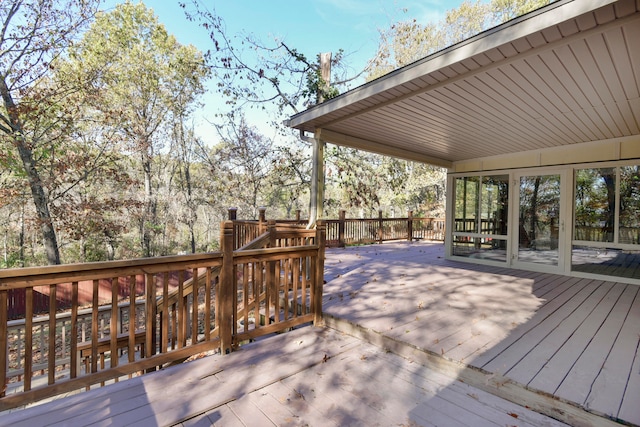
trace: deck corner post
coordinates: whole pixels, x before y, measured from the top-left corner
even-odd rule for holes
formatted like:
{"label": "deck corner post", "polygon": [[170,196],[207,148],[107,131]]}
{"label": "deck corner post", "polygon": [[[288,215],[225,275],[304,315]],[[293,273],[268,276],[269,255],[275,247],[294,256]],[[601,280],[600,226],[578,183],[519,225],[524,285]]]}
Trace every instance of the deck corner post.
{"label": "deck corner post", "polygon": [[314,299],[313,300],[314,326],[323,326],[322,300],[323,296],[324,274],[324,264],[326,240],[326,221],[322,220],[317,222],[316,235],[318,250],[315,275]]}
{"label": "deck corner post", "polygon": [[346,214],[346,210],[343,209],[339,211],[338,234],[338,247],[344,248],[346,246],[345,239],[345,232]]}
{"label": "deck corner post", "polygon": [[217,292],[219,300],[219,313],[216,313],[216,319],[220,328],[220,348],[221,354],[228,354],[232,351],[233,328],[233,300],[235,296],[234,287],[234,267],[233,244],[234,239],[233,232],[233,223],[230,221],[225,221],[221,227],[221,240],[222,244],[223,260]]}
{"label": "deck corner post", "polygon": [[410,243],[413,239],[413,211],[409,210],[407,214],[407,219],[408,217],[407,224],[407,231],[408,229],[407,235],[407,239]]}
{"label": "deck corner post", "polygon": [[383,221],[383,211],[380,209],[378,212],[378,239],[380,244],[382,244],[384,240]]}
{"label": "deck corner post", "polygon": [[231,207],[229,208],[228,209],[228,220],[233,221],[235,221],[237,218],[237,212],[238,208],[236,207]]}
{"label": "deck corner post", "polygon": [[266,214],[266,207],[260,207],[258,208],[259,212],[259,221],[258,219],[259,225],[259,234],[260,234],[264,233],[267,225]]}
{"label": "deck corner post", "polygon": [[269,239],[269,247],[273,247],[272,248],[276,246],[276,220],[270,219],[272,220],[268,220],[267,225],[266,232],[268,233]]}

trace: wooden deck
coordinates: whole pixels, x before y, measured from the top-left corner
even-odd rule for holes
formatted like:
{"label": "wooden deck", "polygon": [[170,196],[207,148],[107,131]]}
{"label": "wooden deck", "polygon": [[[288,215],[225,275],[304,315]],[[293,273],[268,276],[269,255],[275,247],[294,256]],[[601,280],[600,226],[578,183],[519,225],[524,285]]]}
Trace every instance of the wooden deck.
{"label": "wooden deck", "polygon": [[430,369],[333,329],[309,326],[250,344],[239,351],[227,356],[215,355],[91,391],[4,415],[0,419],[2,426],[23,427],[52,425],[93,426],[154,426],[158,425],[209,426],[451,426],[562,426],[559,422],[456,380],[456,378]]}
{"label": "wooden deck", "polygon": [[379,339],[388,346],[401,342],[452,363],[458,363],[488,375],[495,383],[487,388],[501,394],[500,385],[506,383],[510,386],[504,395],[516,401],[530,398],[536,394],[554,396],[558,402],[566,402],[595,414],[640,426],[640,286],[474,265],[444,260],[443,244],[412,243],[393,243],[383,245],[333,250],[327,255],[324,309],[330,325],[356,332],[370,340]]}
{"label": "wooden deck", "polygon": [[211,356],[155,373],[0,416],[0,425],[24,426],[41,425],[273,425],[400,426],[561,425],[560,419],[572,425],[615,425],[609,418],[640,425],[640,287],[615,283],[479,266],[443,260],[443,244],[405,242],[327,250],[324,302],[327,328],[305,327],[254,342],[227,356]]}

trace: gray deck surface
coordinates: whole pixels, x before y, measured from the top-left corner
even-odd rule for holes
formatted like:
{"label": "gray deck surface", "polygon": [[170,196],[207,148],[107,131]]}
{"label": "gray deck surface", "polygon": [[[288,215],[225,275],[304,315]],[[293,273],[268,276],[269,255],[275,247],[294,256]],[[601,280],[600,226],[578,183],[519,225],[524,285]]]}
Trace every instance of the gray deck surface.
{"label": "gray deck surface", "polygon": [[81,426],[137,426],[167,425],[202,426],[208,425],[231,426],[436,426],[559,426],[563,424],[403,358],[329,328],[320,328],[309,326],[253,343],[228,356],[211,356],[140,377],[8,414],[0,418],[0,424],[14,427],[56,425]]}
{"label": "gray deck surface", "polygon": [[390,243],[388,244],[330,250],[326,264],[324,310],[327,315],[346,320],[384,336],[500,376],[531,390],[541,391],[576,404],[594,413],[640,426],[640,286],[634,285],[477,265],[445,260],[443,244],[415,243]]}
{"label": "gray deck surface", "polygon": [[[598,415],[640,425],[640,295],[638,286],[444,261],[442,243],[401,243],[327,250],[324,307],[329,328],[305,327],[254,342],[227,356],[211,356],[165,370],[0,416],[0,425],[22,426],[51,425],[117,425],[326,426],[408,426],[559,425],[563,423],[527,409],[525,405],[552,415],[575,425],[608,425],[612,422]],[[342,328],[360,339],[333,329]]]}

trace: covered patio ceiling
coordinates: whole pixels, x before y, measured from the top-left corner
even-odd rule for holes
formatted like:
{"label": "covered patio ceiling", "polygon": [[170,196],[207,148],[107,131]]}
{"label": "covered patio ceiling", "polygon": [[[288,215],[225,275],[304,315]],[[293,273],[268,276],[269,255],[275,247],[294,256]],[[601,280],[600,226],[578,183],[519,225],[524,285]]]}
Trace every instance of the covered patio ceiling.
{"label": "covered patio ceiling", "polygon": [[290,127],[311,133],[327,142],[446,167],[460,161],[636,135],[640,134],[640,0],[561,0],[464,41],[291,117],[288,123]]}

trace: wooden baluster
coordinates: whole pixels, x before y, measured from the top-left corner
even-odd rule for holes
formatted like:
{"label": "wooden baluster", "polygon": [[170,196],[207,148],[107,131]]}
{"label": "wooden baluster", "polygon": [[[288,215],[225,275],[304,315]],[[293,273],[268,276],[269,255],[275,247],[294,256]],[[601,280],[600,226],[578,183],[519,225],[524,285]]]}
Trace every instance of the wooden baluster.
{"label": "wooden baluster", "polygon": [[137,329],[136,297],[137,278],[134,274],[129,277],[129,309],[128,332],[128,362],[131,363],[135,362],[136,345],[135,340]]}
{"label": "wooden baluster", "polygon": [[[268,293],[266,296],[266,307],[273,305],[274,311],[274,323],[280,322],[278,294],[279,295],[276,277],[276,262],[271,260],[266,262],[266,282]],[[267,230],[269,234],[269,247],[274,249],[277,245],[276,236],[276,225],[275,220],[269,220]]]}
{"label": "wooden baluster", "polygon": [[[146,313],[145,326],[146,337],[145,342],[145,354],[149,357],[153,356],[156,352],[155,345],[156,340],[155,338],[156,318],[155,306],[156,308],[155,293],[156,285],[154,275],[149,273],[146,276],[146,286],[145,297],[146,295],[145,309]],[[155,371],[155,368],[149,368],[147,372]]]}
{"label": "wooden baluster", "polygon": [[[110,325],[109,329],[110,333],[110,367],[114,368],[118,366],[119,359],[118,354],[118,308],[119,286],[118,277],[111,279],[111,306]],[[115,378],[116,383],[119,378]]]}
{"label": "wooden baluster", "polygon": [[48,343],[47,370],[48,368],[48,384],[51,385],[55,383],[55,377],[56,345],[56,284],[49,285],[50,290],[49,299],[49,320]]}
{"label": "wooden baluster", "polygon": [[192,271],[192,302],[193,300],[192,309],[192,334],[191,345],[195,345],[198,341],[199,324],[198,313],[199,306],[198,293],[198,269],[194,268]]}
{"label": "wooden baluster", "polygon": [[97,352],[97,348],[99,336],[98,337],[99,321],[98,316],[99,302],[98,298],[99,294],[99,282],[97,279],[93,281],[92,308],[91,336],[91,372],[93,373],[97,372],[98,367],[97,362],[98,355]]}
{"label": "wooden baluster", "polygon": [[168,311],[169,307],[169,272],[165,272],[163,276],[163,300],[161,316],[161,326],[160,324],[161,331],[161,335],[160,352],[163,353],[167,352],[168,348],[168,339],[169,319],[169,315]]}
{"label": "wooden baluster", "polygon": [[78,373],[77,371],[79,362],[78,357],[77,345],[78,343],[78,313],[79,297],[78,282],[76,281],[72,283],[71,319],[70,353],[70,378],[76,378]]}
{"label": "wooden baluster", "polygon": [[[243,304],[243,326],[241,332],[246,332],[249,330],[250,292],[249,271],[249,267],[248,263],[243,263],[241,269],[242,267],[242,273],[241,280],[239,281],[242,292]],[[237,333],[238,324],[234,325],[235,331],[234,333]],[[238,271],[240,267],[236,265],[236,271]],[[255,308],[254,310],[254,317],[255,315]],[[255,316],[254,321],[255,323]]]}
{"label": "wooden baluster", "polygon": [[[5,395],[7,384],[7,360],[8,338],[7,334],[0,334],[0,397],[4,397]],[[0,326],[6,330],[8,322],[8,290],[4,289],[0,291]]]}
{"label": "wooden baluster", "polygon": [[177,324],[178,326],[177,317],[177,303],[173,303],[171,306],[171,338],[170,342],[171,344],[170,348],[173,350],[176,349],[178,341],[177,338]]}
{"label": "wooden baluster", "polygon": [[178,329],[179,327],[178,335],[178,348],[183,348],[186,344],[187,324],[186,325],[187,311],[185,302],[186,298],[184,295],[184,287],[183,272],[179,270],[178,275],[179,275],[178,280],[179,281],[178,288]]}
{"label": "wooden baluster", "polygon": [[33,287],[28,287],[25,291],[25,295],[26,299],[25,304],[25,344],[24,342],[25,350],[24,373],[23,387],[25,391],[31,390],[32,381],[33,359]]}
{"label": "wooden baluster", "polygon": [[319,326],[322,324],[322,301],[324,278],[324,263],[326,239],[326,230],[324,221],[320,221],[316,231],[317,235],[316,242],[318,246],[318,252],[315,264],[315,278],[313,286],[313,303],[314,325]]}
{"label": "wooden baluster", "polygon": [[345,239],[345,226],[346,212],[345,210],[341,210],[339,211],[338,234],[338,247],[344,247],[346,246]]}
{"label": "wooden baluster", "polygon": [[212,280],[211,267],[207,267],[206,271],[205,284],[205,300],[204,323],[204,329],[205,341],[210,341],[211,337],[211,318],[210,320],[211,312],[211,282]]}

